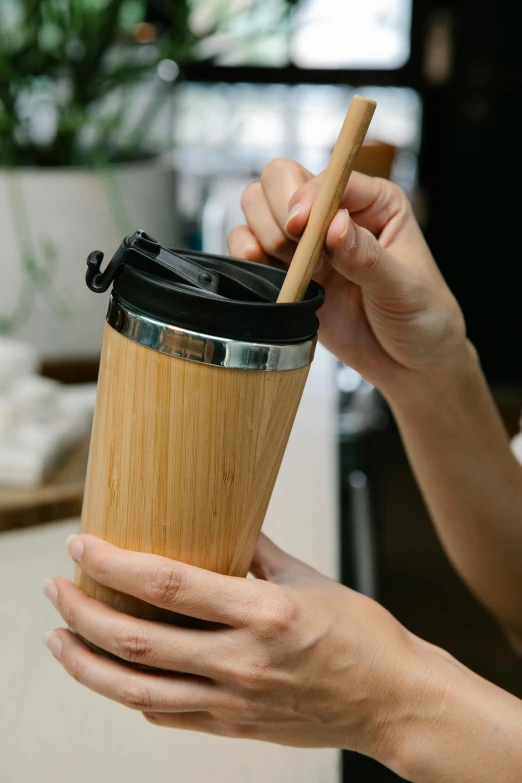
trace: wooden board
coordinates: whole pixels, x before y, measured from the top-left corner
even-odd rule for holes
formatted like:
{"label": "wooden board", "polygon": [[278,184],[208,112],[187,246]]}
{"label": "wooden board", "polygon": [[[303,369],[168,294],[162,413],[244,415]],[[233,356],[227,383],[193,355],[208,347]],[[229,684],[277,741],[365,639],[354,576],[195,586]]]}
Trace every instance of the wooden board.
{"label": "wooden board", "polygon": [[84,440],[69,456],[49,480],[35,488],[0,487],[0,531],[10,529],[29,526],[79,516],[81,510],[88,453],[88,440]]}

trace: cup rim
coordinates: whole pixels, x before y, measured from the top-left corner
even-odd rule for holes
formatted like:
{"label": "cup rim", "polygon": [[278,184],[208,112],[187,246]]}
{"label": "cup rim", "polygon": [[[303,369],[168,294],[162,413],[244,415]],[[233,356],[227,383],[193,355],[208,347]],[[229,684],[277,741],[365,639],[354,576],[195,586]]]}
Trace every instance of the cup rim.
{"label": "cup rim", "polygon": [[216,367],[242,370],[273,371],[285,371],[298,369],[308,366],[313,358],[318,337],[308,339],[300,343],[276,344],[239,340],[202,333],[166,323],[132,309],[112,291],[106,318],[108,324],[125,337],[145,347],[175,358],[206,364]]}

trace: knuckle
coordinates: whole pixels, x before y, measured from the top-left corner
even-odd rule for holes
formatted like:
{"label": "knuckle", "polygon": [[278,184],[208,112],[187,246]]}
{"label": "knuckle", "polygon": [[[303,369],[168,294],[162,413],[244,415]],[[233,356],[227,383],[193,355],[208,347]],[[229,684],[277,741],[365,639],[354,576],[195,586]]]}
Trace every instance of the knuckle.
{"label": "knuckle", "polygon": [[383,191],[387,194],[388,198],[395,198],[399,200],[407,200],[405,192],[400,186],[393,182],[387,179],[383,178],[379,178],[383,188]]}
{"label": "knuckle", "polygon": [[405,191],[398,185],[387,180],[386,180],[388,191],[388,199],[392,209],[392,213],[397,215],[402,218],[408,217],[412,211],[411,203]]}
{"label": "knuckle", "polygon": [[265,712],[262,701],[263,700],[251,695],[250,697],[245,699],[243,703],[240,707],[237,713],[241,718],[244,723],[256,723],[262,719]]}
{"label": "knuckle", "polygon": [[262,187],[260,182],[256,181],[247,186],[243,192],[241,196],[241,206],[242,210],[246,213],[251,206],[255,205],[262,193]]}
{"label": "knuckle", "polygon": [[231,256],[246,259],[259,260],[259,245],[250,229],[245,226],[235,226],[228,235],[227,241],[229,252]]}
{"label": "knuckle", "polygon": [[92,562],[90,570],[91,572],[91,577],[97,582],[103,584],[107,584],[107,579],[111,571],[110,564],[110,559],[108,555],[103,554],[97,556]]}
{"label": "knuckle", "polygon": [[286,176],[299,169],[297,162],[289,158],[280,157],[274,159],[267,164],[264,168],[261,175],[261,182],[263,185],[273,180],[278,180],[282,177]]}
{"label": "knuckle", "polygon": [[284,596],[284,598],[265,605],[260,612],[259,625],[262,635],[269,638],[278,637],[288,632],[297,620],[298,614],[298,609],[295,603],[288,596]]}
{"label": "knuckle", "polygon": [[238,739],[255,739],[258,735],[258,731],[257,727],[250,724],[227,722],[222,722],[218,724],[218,733],[222,736]]}
{"label": "knuckle", "polygon": [[154,651],[149,638],[141,627],[131,624],[127,624],[122,627],[115,636],[113,644],[113,652],[119,657],[130,662],[138,663],[152,660]]}
{"label": "knuckle", "polygon": [[265,689],[270,677],[271,668],[269,659],[258,656],[248,662],[243,668],[236,672],[236,677],[242,690],[248,692],[252,691],[256,692]]}
{"label": "knuckle", "polygon": [[378,267],[381,260],[381,247],[376,240],[365,232],[363,234],[362,265],[366,273],[373,273]]}
{"label": "knuckle", "polygon": [[232,736],[238,739],[255,739],[258,734],[258,728],[250,724],[236,724],[234,728],[234,732]]}
{"label": "knuckle", "polygon": [[240,226],[236,226],[231,229],[228,235],[227,240],[229,249],[231,252],[233,247],[239,247],[241,244],[242,234],[242,230]]}
{"label": "knuckle", "polygon": [[400,207],[405,208],[411,208],[411,203],[404,189],[395,183],[389,182],[392,192],[394,196],[397,200]]}
{"label": "knuckle", "polygon": [[263,248],[269,255],[278,256],[284,249],[288,243],[287,237],[280,231],[275,231],[264,238],[263,244]]}
{"label": "knuckle", "polygon": [[70,663],[69,670],[70,674],[73,678],[73,679],[82,684],[86,681],[86,671],[85,662],[82,658],[78,656],[74,656]]}
{"label": "knuckle", "polygon": [[161,715],[157,713],[143,712],[142,714],[145,719],[150,723],[156,725],[161,725],[162,723],[162,719]]}
{"label": "knuckle", "polygon": [[180,569],[169,565],[163,565],[152,569],[146,578],[145,587],[146,596],[151,603],[172,604],[181,593],[183,578]]}
{"label": "knuckle", "polygon": [[408,219],[412,213],[412,208],[408,197],[405,192],[399,185],[382,178],[376,178],[380,185],[378,195],[373,207],[376,213],[380,215],[383,222],[387,222],[392,218],[398,219],[402,222]]}
{"label": "knuckle", "polygon": [[123,704],[131,709],[143,712],[152,709],[152,699],[149,691],[141,679],[135,677],[131,682],[123,687],[119,693],[118,700]]}
{"label": "knuckle", "polygon": [[68,627],[72,630],[78,630],[78,613],[77,609],[73,604],[69,604],[64,610],[63,617]]}

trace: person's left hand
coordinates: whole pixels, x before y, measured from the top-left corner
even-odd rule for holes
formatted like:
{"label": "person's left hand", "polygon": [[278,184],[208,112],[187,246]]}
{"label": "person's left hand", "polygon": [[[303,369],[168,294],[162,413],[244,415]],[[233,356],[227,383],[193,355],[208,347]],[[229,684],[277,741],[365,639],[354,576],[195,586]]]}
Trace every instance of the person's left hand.
{"label": "person's left hand", "polygon": [[[44,589],[71,630],[58,629],[48,636],[47,646],[76,680],[100,694],[141,712],[154,724],[228,736],[253,738],[287,745],[350,748],[386,761],[393,753],[393,745],[427,676],[425,643],[412,635],[376,602],[334,582],[281,551],[262,535],[251,569],[257,579],[232,578],[156,556],[125,551],[89,535],[75,536],[69,544],[69,553],[84,572],[102,584],[138,598],[153,605],[222,625],[206,631],[135,619],[89,598],[68,579],[55,578]],[[91,651],[75,634],[125,661],[156,667],[162,672],[139,670]]]}

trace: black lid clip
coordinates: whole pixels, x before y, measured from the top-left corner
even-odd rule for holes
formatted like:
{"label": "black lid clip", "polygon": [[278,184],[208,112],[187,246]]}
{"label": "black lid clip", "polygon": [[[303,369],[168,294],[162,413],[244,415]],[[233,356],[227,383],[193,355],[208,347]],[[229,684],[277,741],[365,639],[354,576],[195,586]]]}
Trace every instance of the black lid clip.
{"label": "black lid clip", "polygon": [[253,272],[239,267],[222,259],[216,259],[205,254],[198,255],[196,261],[193,254],[186,255],[184,251],[173,250],[164,248],[152,237],[143,231],[136,231],[134,234],[125,238],[103,272],[101,266],[104,257],[102,252],[94,251],[88,256],[87,263],[86,283],[91,290],[97,293],[104,293],[121,274],[125,266],[131,267],[150,279],[155,278],[158,282],[175,284],[184,288],[195,289],[207,296],[245,301],[275,302],[279,291],[278,287]]}
{"label": "black lid clip", "polygon": [[86,283],[91,290],[97,293],[102,293],[106,291],[122,270],[125,265],[129,265],[143,272],[158,276],[164,279],[184,284],[210,292],[217,292],[219,276],[193,262],[182,255],[164,248],[153,238],[143,231],[138,230],[132,235],[125,238],[104,271],[100,271],[104,255],[99,251],[94,251],[88,256],[87,263]]}

